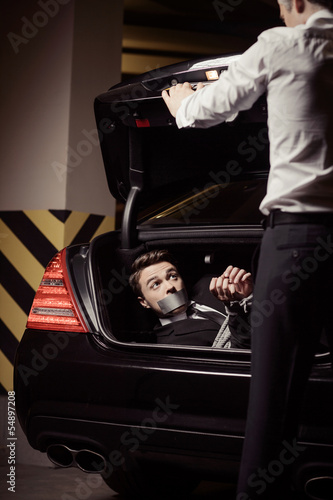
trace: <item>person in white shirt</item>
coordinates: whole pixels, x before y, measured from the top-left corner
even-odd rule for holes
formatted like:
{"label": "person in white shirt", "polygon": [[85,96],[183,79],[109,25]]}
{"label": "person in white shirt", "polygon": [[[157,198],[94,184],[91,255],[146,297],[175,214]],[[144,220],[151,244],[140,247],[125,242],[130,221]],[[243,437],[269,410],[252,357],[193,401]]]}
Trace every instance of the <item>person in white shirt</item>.
{"label": "person in white shirt", "polygon": [[223,73],[217,82],[193,91],[189,83],[177,85],[161,95],[179,127],[209,127],[230,119],[236,113],[250,108],[260,95],[267,94],[270,152],[270,170],[266,194],[259,207],[266,218],[265,231],[261,247],[252,312],[252,375],[246,431],[238,483],[237,500],[287,498],[290,482],[288,464],[284,463],[277,474],[277,464],[286,450],[286,443],[293,444],[296,438],[302,400],[318,339],[323,329],[327,327],[327,339],[332,353],[333,341],[332,285],[333,269],[333,164],[332,158],[333,32],[332,2],[328,0],[279,0],[280,13],[286,27],[273,28],[262,33],[255,44],[251,47]]}
{"label": "person in white shirt", "polygon": [[249,349],[251,341],[249,314],[252,302],[252,292],[253,286],[251,274],[242,269],[232,266],[228,266],[224,273],[217,277],[208,277],[201,280],[190,290],[191,297],[188,296],[187,288],[180,274],[175,257],[163,248],[142,254],[134,261],[129,282],[142,307],[153,310],[160,322],[154,329],[152,337],[157,343],[181,345],[204,346],[220,348],[238,348]]}

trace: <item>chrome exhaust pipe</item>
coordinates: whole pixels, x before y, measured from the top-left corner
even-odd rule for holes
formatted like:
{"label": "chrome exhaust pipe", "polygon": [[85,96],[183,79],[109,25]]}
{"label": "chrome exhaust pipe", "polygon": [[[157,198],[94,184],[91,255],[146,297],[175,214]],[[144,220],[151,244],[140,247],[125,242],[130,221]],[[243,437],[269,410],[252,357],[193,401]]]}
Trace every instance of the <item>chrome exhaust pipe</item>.
{"label": "chrome exhaust pipe", "polygon": [[305,485],[305,492],[311,500],[333,500],[333,476],[317,476],[319,477],[314,477],[308,480]]}
{"label": "chrome exhaust pipe", "polygon": [[53,444],[48,446],[46,453],[50,461],[57,466],[64,467],[77,467],[83,471],[89,473],[103,473],[106,469],[106,460],[102,455],[93,451],[87,449],[77,450],[72,449],[65,445],[59,444]]}

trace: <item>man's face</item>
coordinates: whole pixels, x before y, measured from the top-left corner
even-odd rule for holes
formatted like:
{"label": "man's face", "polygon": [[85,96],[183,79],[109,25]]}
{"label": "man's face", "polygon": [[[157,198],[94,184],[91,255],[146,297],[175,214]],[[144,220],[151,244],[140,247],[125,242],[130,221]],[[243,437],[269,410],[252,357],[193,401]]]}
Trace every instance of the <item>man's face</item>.
{"label": "man's face", "polygon": [[185,288],[184,283],[175,266],[168,262],[160,262],[144,269],[141,273],[139,281],[142,293],[142,297],[139,297],[139,301],[144,307],[153,309],[159,317],[169,316],[173,316],[187,310],[187,304],[179,307],[167,315],[163,314],[157,302],[163,299],[169,295]]}
{"label": "man's face", "polygon": [[294,27],[302,23],[301,22],[301,21],[298,13],[295,7],[295,0],[292,0],[292,9],[289,11],[284,4],[283,4],[279,2],[280,12],[280,17],[283,21],[287,27]]}

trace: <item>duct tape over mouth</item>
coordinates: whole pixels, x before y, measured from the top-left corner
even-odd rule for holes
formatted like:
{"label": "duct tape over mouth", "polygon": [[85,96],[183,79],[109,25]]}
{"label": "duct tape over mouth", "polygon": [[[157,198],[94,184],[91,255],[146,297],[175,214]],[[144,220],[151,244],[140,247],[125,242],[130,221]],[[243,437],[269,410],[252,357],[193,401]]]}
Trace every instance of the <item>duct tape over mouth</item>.
{"label": "duct tape over mouth", "polygon": [[182,289],[174,293],[171,293],[163,299],[157,302],[163,314],[167,314],[180,307],[187,304],[188,302],[188,298],[187,293],[185,289]]}

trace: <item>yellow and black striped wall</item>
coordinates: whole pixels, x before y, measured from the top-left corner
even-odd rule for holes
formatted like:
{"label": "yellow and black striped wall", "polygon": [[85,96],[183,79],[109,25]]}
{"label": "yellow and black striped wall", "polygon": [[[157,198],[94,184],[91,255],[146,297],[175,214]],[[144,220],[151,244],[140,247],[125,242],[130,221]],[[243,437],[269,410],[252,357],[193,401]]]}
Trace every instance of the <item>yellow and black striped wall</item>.
{"label": "yellow and black striped wall", "polygon": [[91,241],[95,236],[113,230],[115,226],[115,217],[91,214],[67,210],[28,210],[24,211],[0,211],[0,242],[1,246],[0,267],[1,276],[0,297],[0,393],[4,394],[13,389],[13,366],[16,349],[24,332],[28,314],[36,291],[42,278],[45,267],[57,251],[71,244],[84,243]]}
{"label": "yellow and black striped wall", "polygon": [[0,263],[0,398],[13,388],[13,365],[16,348],[24,332],[31,305],[47,264],[57,252],[68,245],[88,242],[97,235],[115,229],[115,202],[108,189],[99,145],[93,105],[95,97],[120,80],[123,10],[123,0],[69,0],[65,2],[53,2],[53,10],[46,9],[45,3],[37,0],[17,0],[8,3],[0,28],[1,50],[1,84],[2,100],[0,110]]}

